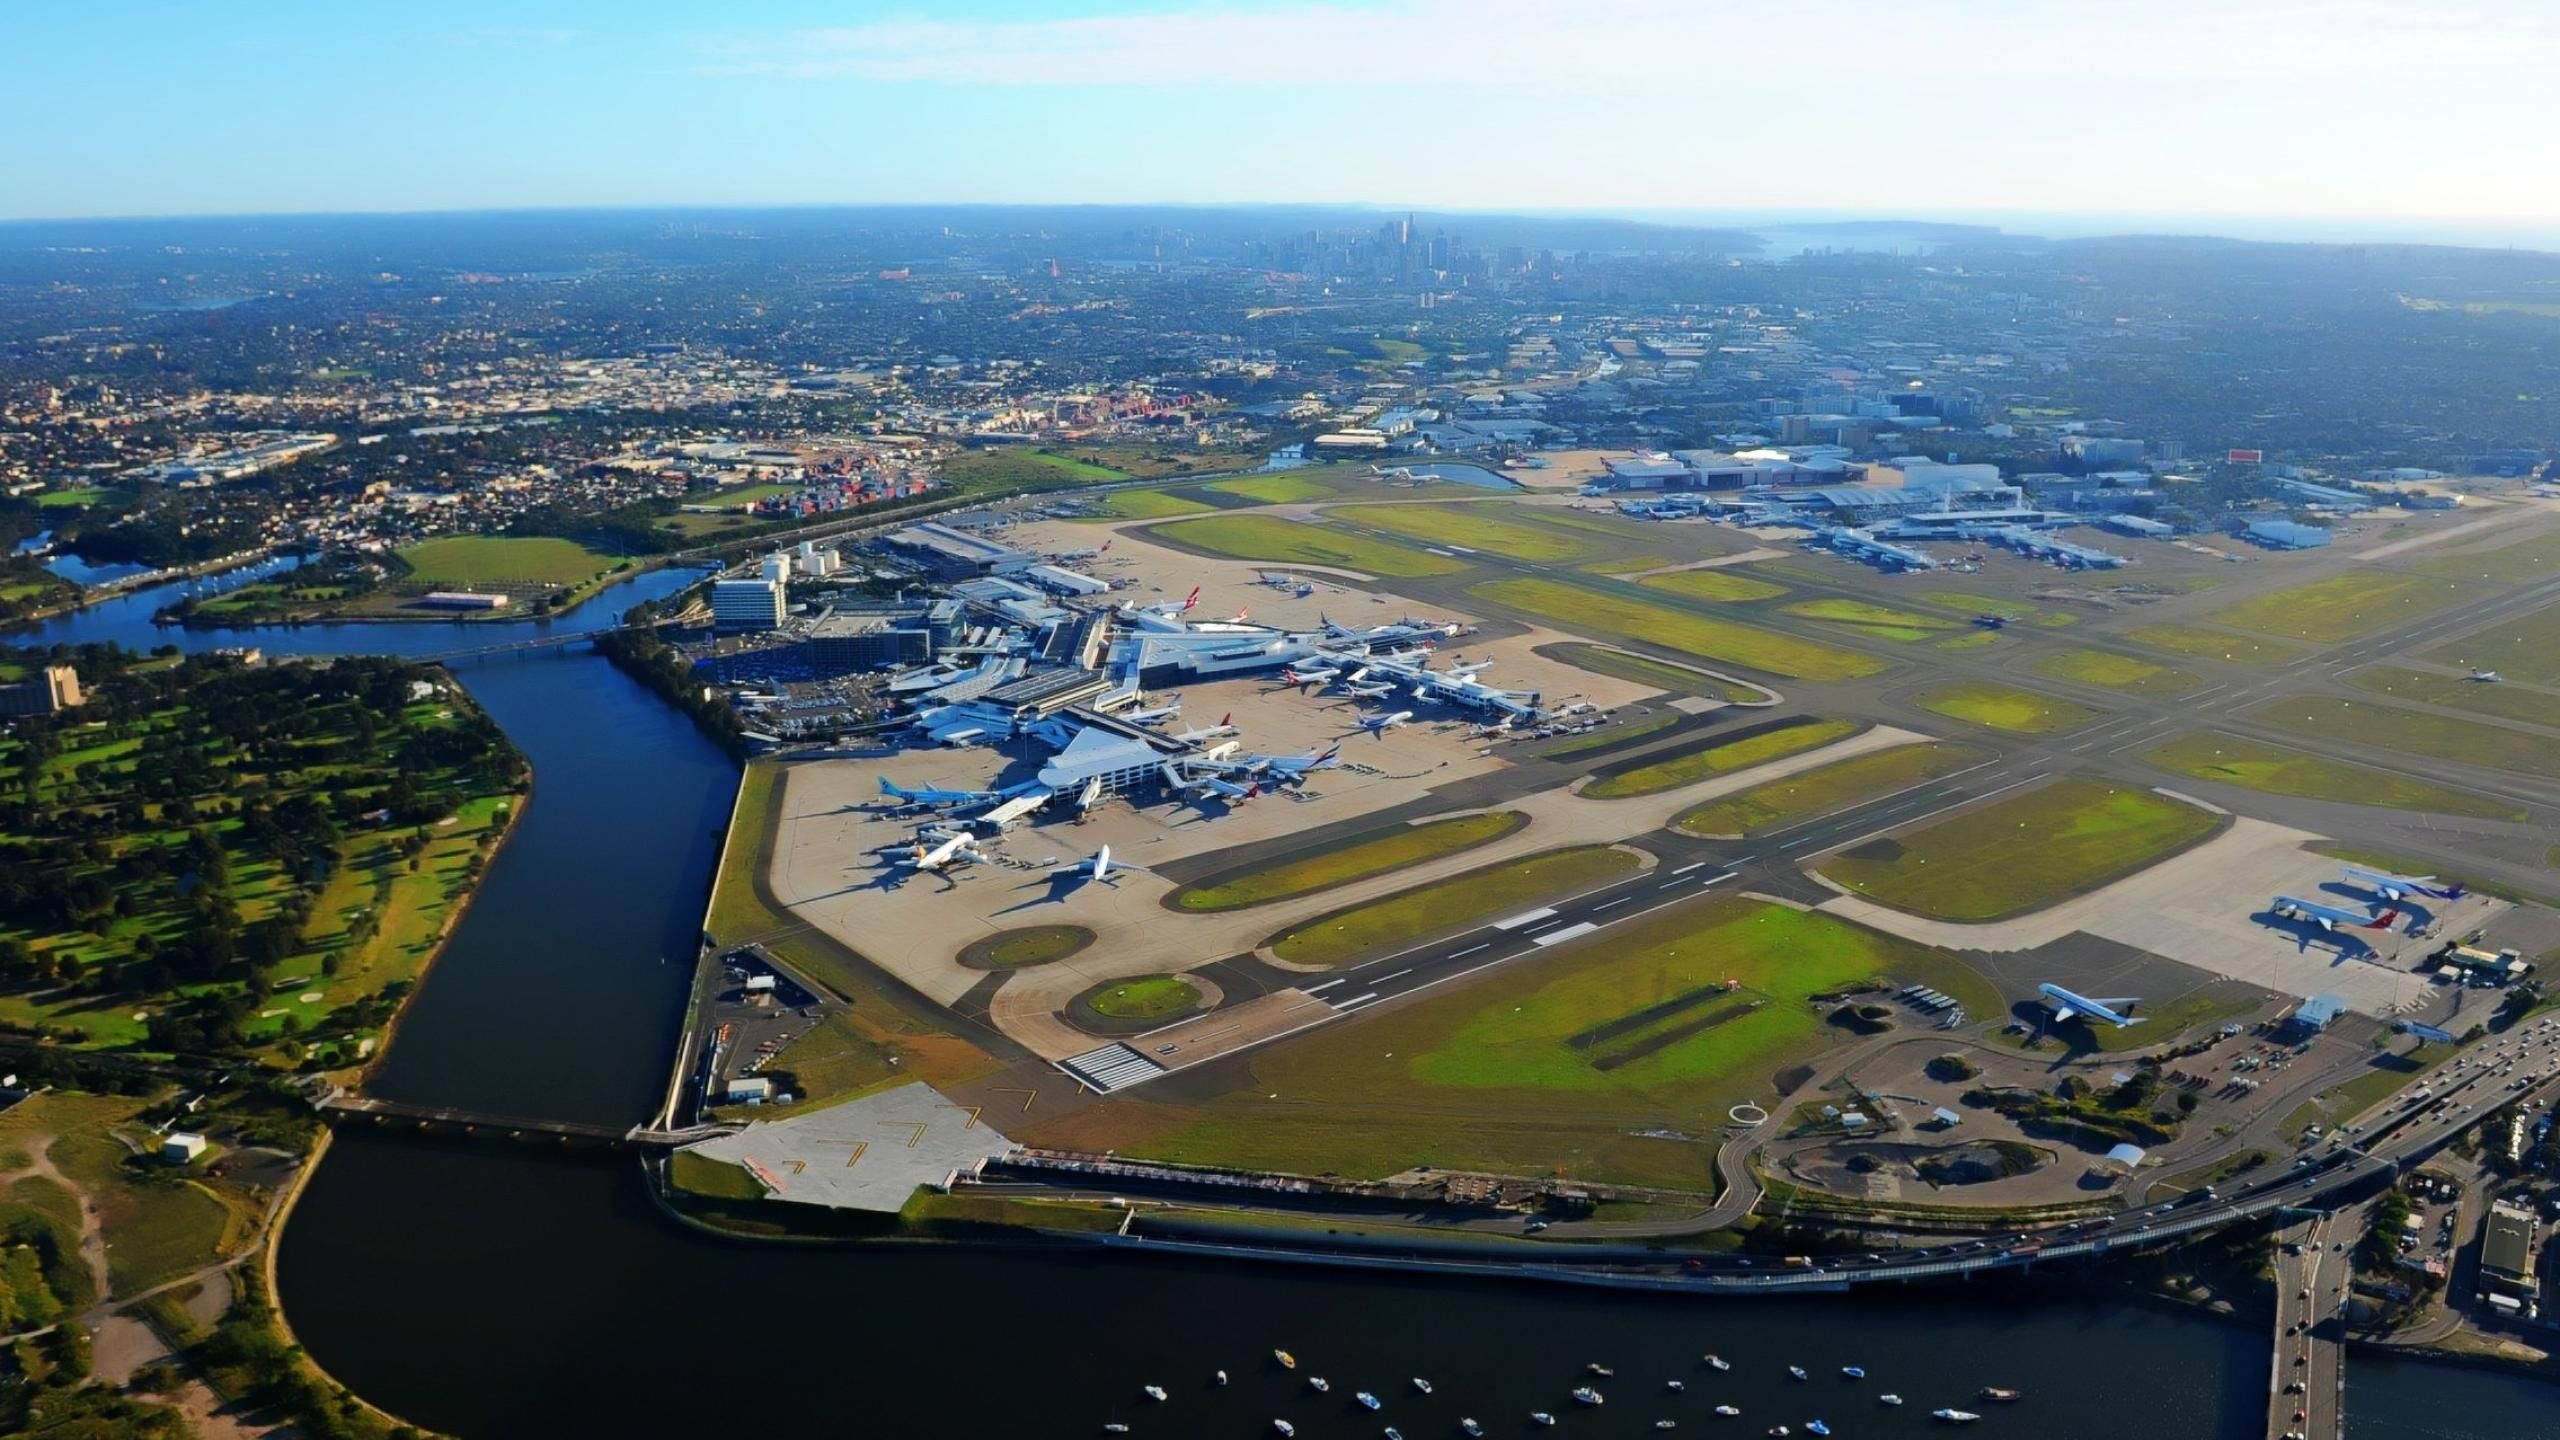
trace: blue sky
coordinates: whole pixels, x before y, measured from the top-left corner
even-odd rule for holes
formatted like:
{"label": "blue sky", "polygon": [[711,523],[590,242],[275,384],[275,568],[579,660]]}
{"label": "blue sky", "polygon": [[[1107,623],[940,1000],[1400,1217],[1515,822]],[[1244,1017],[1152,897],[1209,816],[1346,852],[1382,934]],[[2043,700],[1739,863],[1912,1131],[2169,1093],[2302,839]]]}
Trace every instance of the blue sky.
{"label": "blue sky", "polygon": [[0,87],[0,217],[608,205],[983,201],[1343,201],[1460,209],[2124,215],[2451,238],[2560,232],[2546,97],[2560,61],[2560,5],[2542,0],[1501,0],[1077,0],[1073,3],[558,0],[222,0],[218,3],[11,4]]}

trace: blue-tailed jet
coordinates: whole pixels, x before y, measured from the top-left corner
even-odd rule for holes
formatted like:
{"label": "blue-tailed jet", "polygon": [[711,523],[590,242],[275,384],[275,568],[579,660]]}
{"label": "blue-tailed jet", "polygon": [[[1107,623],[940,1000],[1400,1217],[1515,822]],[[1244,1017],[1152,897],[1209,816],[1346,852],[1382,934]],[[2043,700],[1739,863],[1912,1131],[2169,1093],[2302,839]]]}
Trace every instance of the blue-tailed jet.
{"label": "blue-tailed jet", "polygon": [[2130,1013],[2139,1003],[2138,997],[2121,997],[2094,999],[2080,996],[2057,985],[2046,983],[2039,986],[2039,992],[2052,1004],[2052,1022],[2059,1025],[2077,1017],[2106,1022],[2121,1029],[2136,1024]]}
{"label": "blue-tailed jet", "polygon": [[2349,865],[2344,872],[2348,881],[2368,887],[2388,902],[2398,902],[2412,895],[2449,901],[2461,898],[2468,892],[2460,882],[2443,882],[2432,876],[2403,876]]}
{"label": "blue-tailed jet", "polygon": [[2284,918],[2315,923],[2324,931],[2334,932],[2341,928],[2389,930],[2399,914],[2397,908],[2385,909],[2378,917],[2372,913],[2333,906],[2278,894],[2270,905],[2272,912]]}

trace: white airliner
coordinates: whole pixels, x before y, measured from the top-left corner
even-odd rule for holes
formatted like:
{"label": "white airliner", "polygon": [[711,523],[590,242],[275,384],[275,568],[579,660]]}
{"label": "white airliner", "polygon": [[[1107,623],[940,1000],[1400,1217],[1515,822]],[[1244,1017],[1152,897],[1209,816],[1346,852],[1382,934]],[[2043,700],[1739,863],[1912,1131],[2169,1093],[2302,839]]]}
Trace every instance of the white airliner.
{"label": "white airliner", "polygon": [[2472,680],[2485,683],[2499,683],[2501,679],[2499,672],[2492,670],[2473,669],[2469,675]]}
{"label": "white airliner", "polygon": [[2449,901],[2461,898],[2468,892],[2461,882],[2443,882],[2432,876],[2406,876],[2349,866],[2344,871],[2346,879],[2371,889],[2388,901],[2397,902],[2413,895]]}
{"label": "white airliner", "polygon": [[1195,586],[1184,600],[1179,602],[1168,602],[1142,607],[1144,612],[1168,617],[1181,615],[1197,605],[1201,592],[1200,587]]}
{"label": "white airliner", "polygon": [[898,862],[904,867],[927,873],[938,873],[949,867],[976,862],[980,858],[975,839],[965,833],[949,837],[930,850],[920,843],[914,846],[911,854]]}
{"label": "white airliner", "polygon": [[2103,999],[2092,999],[2080,996],[2057,985],[2048,983],[2039,985],[2039,991],[2053,1006],[2052,1021],[2056,1024],[2064,1023],[2078,1015],[2124,1028],[2137,1023],[2130,1013],[2139,1002],[2139,997],[2118,997]]}
{"label": "white airliner", "polygon": [[2349,928],[2389,930],[2399,914],[2396,909],[2386,909],[2378,917],[2369,911],[2357,911],[2281,895],[2275,897],[2270,907],[2272,912],[2284,918],[2314,922],[2324,931],[2334,932],[2343,927]]}
{"label": "white airliner", "polygon": [[1382,699],[1394,692],[1395,686],[1390,681],[1371,684],[1350,685],[1342,692],[1359,700],[1371,700]]}
{"label": "white airliner", "polygon": [[1182,709],[1181,696],[1175,695],[1165,704],[1157,707],[1123,713],[1118,718],[1127,723],[1144,726],[1154,726],[1163,724],[1179,716]]}
{"label": "white airliner", "polygon": [[1292,686],[1301,686],[1322,684],[1332,681],[1343,672],[1337,667],[1319,665],[1305,668],[1295,667],[1285,668],[1281,673],[1281,679],[1284,684]]}
{"label": "white airliner", "polygon": [[1407,724],[1414,718],[1415,711],[1403,710],[1359,720],[1359,728],[1381,739],[1387,730]]}
{"label": "white airliner", "polygon": [[1170,736],[1175,742],[1187,744],[1199,744],[1237,734],[1237,728],[1232,725],[1232,711],[1213,725],[1185,731]]}
{"label": "white airliner", "polygon": [[1104,844],[1093,856],[1069,864],[1052,867],[1051,873],[1056,874],[1081,876],[1106,885],[1112,883],[1111,877],[1122,872],[1145,873],[1144,867],[1114,861],[1110,847]]}

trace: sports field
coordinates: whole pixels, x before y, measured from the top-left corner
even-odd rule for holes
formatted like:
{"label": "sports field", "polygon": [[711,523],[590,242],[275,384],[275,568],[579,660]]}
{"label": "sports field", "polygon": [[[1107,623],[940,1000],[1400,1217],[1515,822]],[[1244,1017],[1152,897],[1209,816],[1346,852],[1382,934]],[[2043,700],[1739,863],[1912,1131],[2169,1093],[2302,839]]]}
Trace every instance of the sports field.
{"label": "sports field", "polygon": [[1253,1054],[1249,1081],[1202,1106],[1110,1100],[1039,1134],[1039,1140],[1182,1161],[1375,1176],[1421,1165],[1574,1176],[1710,1190],[1713,1144],[1638,1134],[1645,1129],[1711,1138],[1739,1100],[1774,1103],[1770,1076],[1826,1048],[1835,1038],[1808,997],[1884,974],[1949,991],[1979,1013],[1996,1013],[1998,992],[1954,958],[1818,915],[1736,897],[1668,908],[1406,1003]]}
{"label": "sports field", "polygon": [[2261,666],[2280,664],[2300,656],[2299,649],[2272,641],[2197,626],[2159,625],[2126,631],[2125,639],[2151,648],[2187,656]]}
{"label": "sports field", "polygon": [[1527,823],[1527,817],[1513,810],[1451,817],[1381,831],[1322,852],[1251,869],[1209,883],[1181,888],[1171,897],[1176,908],[1194,913],[1230,910],[1323,891],[1463,851],[1512,833]]}
{"label": "sports field", "polygon": [[2273,701],[2253,712],[2254,718],[2295,731],[2441,759],[2485,769],[2560,779],[2560,745],[2543,735],[2396,707],[2319,697]]}
{"label": "sports field", "polygon": [[2322,644],[2340,643],[2395,624],[2417,620],[2454,604],[2486,594],[2486,587],[2431,576],[2374,569],[2358,569],[2275,591],[2214,611],[2207,618],[2216,623],[2278,637]]}
{"label": "sports field", "polygon": [[1636,583],[1689,599],[1713,603],[1743,603],[1773,598],[1787,593],[1785,587],[1724,569],[1697,569],[1650,576]]}
{"label": "sports field", "polygon": [[2560,728],[2560,696],[2515,685],[2474,680],[2466,676],[2424,672],[2393,665],[2375,665],[2355,672],[2349,679],[2356,687],[2401,700],[2434,705],[2531,724]]}
{"label": "sports field", "polygon": [[1887,668],[1882,660],[1816,642],[1557,581],[1525,578],[1481,582],[1468,588],[1468,595],[1516,609],[1564,629],[1643,641],[1698,657],[1788,678],[1839,680],[1862,678]]}
{"label": "sports field", "polygon": [[1330,498],[1335,492],[1332,486],[1313,477],[1285,474],[1243,477],[1209,483],[1205,488],[1219,493],[1237,496],[1261,504],[1295,503]]}
{"label": "sports field", "polygon": [[1425,504],[1376,504],[1333,507],[1324,512],[1326,519],[1380,529],[1430,544],[1462,547],[1538,564],[1550,564],[1580,560],[1593,554],[1597,548],[1561,531],[1507,520],[1478,505],[1433,503]]}
{"label": "sports field", "polygon": [[2523,821],[2523,811],[2485,797],[2220,732],[2206,731],[2177,736],[2145,752],[2145,760],[2177,774],[2275,794],[2443,814]]}
{"label": "sports field", "polygon": [[1960,771],[1990,758],[1990,750],[1953,742],[1932,742],[1874,751],[1785,776],[1719,798],[1680,817],[1676,828],[1699,836],[1746,837],[1791,821],[1818,816],[1868,798],[1885,795]]}
{"label": "sports field", "polygon": [[1435,555],[1405,545],[1275,516],[1248,513],[1212,515],[1150,527],[1147,535],[1219,555],[1251,561],[1284,561],[1341,566],[1375,575],[1408,578],[1460,573],[1468,567],[1463,560]]}
{"label": "sports field", "polygon": [[2087,780],[2068,779],[2008,796],[1904,834],[1879,838],[1832,856],[1817,867],[1823,875],[1861,896],[1911,913],[1954,922],[1988,922],[2032,911],[2130,875],[2212,834],[2217,824],[2213,814],[2153,792]]}
{"label": "sports field", "polygon": [[1965,622],[1945,617],[1849,599],[1825,598],[1797,602],[1782,607],[1782,613],[1846,628],[1859,635],[1907,643],[1917,643],[1963,627]]}
{"label": "sports field", "polygon": [[2560,684],[2560,606],[2551,606],[2432,647],[2420,657],[2448,665],[2497,670],[2508,680],[2541,685]]}
{"label": "sports field", "polygon": [[2039,675],[2086,684],[2165,696],[2181,694],[2196,687],[2198,679],[2191,673],[2119,653],[2083,647],[2061,650],[2038,659],[2032,667]]}
{"label": "sports field", "polygon": [[1641,865],[1634,853],[1608,846],[1586,846],[1547,852],[1472,871],[1385,899],[1307,921],[1268,942],[1277,958],[1302,965],[1334,965],[1362,955],[1412,945],[1519,910],[1535,907],[1635,873]]}
{"label": "sports field", "polygon": [[1202,502],[1173,495],[1163,490],[1120,490],[1100,499],[1094,507],[1094,518],[1150,520],[1204,513],[1214,508]]}
{"label": "sports field", "polygon": [[1914,704],[1933,713],[1990,729],[2019,734],[2048,734],[2075,728],[2095,719],[2100,712],[2071,701],[1987,682],[1955,682],[1930,688],[1914,698]]}
{"label": "sports field", "polygon": [[398,558],[410,568],[414,581],[436,587],[467,588],[476,585],[528,584],[573,585],[588,580],[619,563],[621,559],[568,539],[543,536],[453,536],[424,541],[398,550]]}
{"label": "sports field", "polygon": [[1858,721],[1827,719],[1782,727],[1746,737],[1712,743],[1593,780],[1580,792],[1585,798],[1601,800],[1651,795],[1828,745],[1862,729]]}

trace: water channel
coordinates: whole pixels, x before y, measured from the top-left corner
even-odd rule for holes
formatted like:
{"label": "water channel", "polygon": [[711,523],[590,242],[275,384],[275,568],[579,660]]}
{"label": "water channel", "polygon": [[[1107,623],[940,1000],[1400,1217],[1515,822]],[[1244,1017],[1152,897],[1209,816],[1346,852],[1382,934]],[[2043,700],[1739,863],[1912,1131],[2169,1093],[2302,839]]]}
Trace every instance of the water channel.
{"label": "water channel", "polygon": [[[668,1223],[649,1205],[632,1162],[349,1131],[316,1173],[279,1249],[282,1302],[313,1357],[357,1392],[424,1425],[475,1439],[593,1435],[1069,1436],[1121,1418],[1139,1435],[1254,1437],[1285,1417],[1305,1436],[1449,1436],[1471,1414],[1495,1437],[1526,1434],[1531,1410],[1559,1411],[1562,1434],[1634,1436],[1671,1417],[1685,1430],[1716,1426],[1713,1404],[1742,1408],[1720,1433],[1751,1435],[1821,1417],[1842,1437],[1930,1434],[1927,1411],[2000,1383],[2032,1392],[1974,1432],[2088,1440],[2259,1435],[2270,1340],[2259,1330],[2027,1287],[1719,1302],[1367,1274],[994,1249],[808,1249],[715,1242]],[[533,760],[535,798],[406,1016],[372,1087],[380,1094],[529,1114],[621,1122],[654,1107],[735,769],[678,717],[591,652],[465,663],[456,673]],[[2560,1391],[2497,1374],[2358,1358],[2350,1364],[2349,1417],[2358,1440],[2508,1440],[2560,1434]],[[309,626],[253,633],[164,631],[148,623],[168,591],[139,593],[10,636],[15,643],[258,644],[272,654],[436,651],[536,634],[538,624]],[[694,577],[674,571],[628,581],[552,624],[585,629]],[[1616,1367],[1605,1409],[1581,1412],[1565,1396],[1594,1359]],[[1295,1350],[1304,1368],[1289,1378],[1267,1363],[1273,1346]],[[1375,1416],[1350,1401],[1364,1387],[1385,1401]],[[1162,1407],[1138,1395],[1152,1381],[1172,1392]],[[1709,1350],[1734,1364],[1722,1375],[1699,1364]],[[1329,1397],[1307,1390],[1310,1372],[1335,1382]]]}

